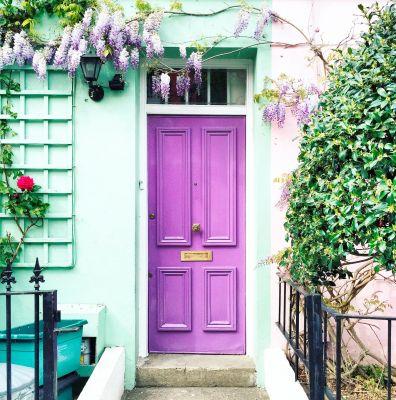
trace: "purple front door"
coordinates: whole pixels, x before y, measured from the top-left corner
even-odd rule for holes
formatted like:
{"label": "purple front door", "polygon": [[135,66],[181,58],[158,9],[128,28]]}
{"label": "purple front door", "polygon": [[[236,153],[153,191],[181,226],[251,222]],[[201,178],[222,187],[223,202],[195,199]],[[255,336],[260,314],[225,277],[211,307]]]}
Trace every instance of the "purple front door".
{"label": "purple front door", "polygon": [[238,116],[149,116],[148,123],[149,201],[149,352],[188,353],[245,354],[245,118]]}

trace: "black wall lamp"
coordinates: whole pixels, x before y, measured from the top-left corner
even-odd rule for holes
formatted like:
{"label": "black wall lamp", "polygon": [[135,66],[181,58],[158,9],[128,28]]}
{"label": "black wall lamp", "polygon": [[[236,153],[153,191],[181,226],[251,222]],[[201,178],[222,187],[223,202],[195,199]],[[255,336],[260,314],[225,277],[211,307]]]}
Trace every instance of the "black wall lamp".
{"label": "black wall lamp", "polygon": [[85,81],[89,84],[89,89],[88,93],[90,98],[94,101],[99,101],[103,99],[104,95],[104,91],[101,85],[94,84],[98,79],[102,64],[100,57],[92,55],[83,55],[81,59],[80,65],[84,76]]}

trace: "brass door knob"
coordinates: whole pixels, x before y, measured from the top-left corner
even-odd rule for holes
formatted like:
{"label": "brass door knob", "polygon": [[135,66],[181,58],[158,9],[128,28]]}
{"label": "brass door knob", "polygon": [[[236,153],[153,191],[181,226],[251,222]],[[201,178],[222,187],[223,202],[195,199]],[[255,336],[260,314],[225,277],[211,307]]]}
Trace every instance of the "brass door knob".
{"label": "brass door knob", "polygon": [[196,223],[192,224],[192,231],[195,232],[200,232],[201,228],[200,224],[199,223]]}

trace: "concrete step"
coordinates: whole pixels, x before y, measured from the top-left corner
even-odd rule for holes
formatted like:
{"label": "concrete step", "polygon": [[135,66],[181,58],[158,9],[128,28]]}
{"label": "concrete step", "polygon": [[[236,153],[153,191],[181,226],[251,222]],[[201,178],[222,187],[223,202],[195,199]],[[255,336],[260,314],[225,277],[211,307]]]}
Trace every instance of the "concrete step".
{"label": "concrete step", "polygon": [[137,366],[137,387],[169,387],[173,388],[188,387],[254,387],[256,384],[256,374],[254,362],[250,357],[235,355],[198,355],[176,354],[152,354],[146,358],[140,359]]}
{"label": "concrete step", "polygon": [[191,387],[189,388],[184,387],[180,388],[137,388],[130,392],[124,394],[123,400],[186,400],[190,399],[199,400],[269,400],[269,398],[265,391],[257,388],[236,388],[232,387],[220,388],[203,388]]}

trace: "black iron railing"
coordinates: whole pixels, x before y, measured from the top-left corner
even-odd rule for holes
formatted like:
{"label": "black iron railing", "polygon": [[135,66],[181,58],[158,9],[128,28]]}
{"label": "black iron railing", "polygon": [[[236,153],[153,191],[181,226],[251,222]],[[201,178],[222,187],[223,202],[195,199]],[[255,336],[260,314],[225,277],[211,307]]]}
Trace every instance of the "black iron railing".
{"label": "black iron railing", "polygon": [[[296,380],[302,380],[300,375],[304,370],[304,379],[310,400],[342,400],[342,387],[343,383],[342,372],[343,361],[342,357],[343,324],[352,320],[365,321],[385,321],[387,326],[386,367],[386,396],[377,400],[392,400],[392,330],[396,320],[396,316],[389,316],[342,314],[327,306],[323,303],[321,295],[307,292],[301,287],[290,281],[279,279],[279,289],[278,293],[279,301],[277,325],[285,338],[291,351],[290,360],[294,370]],[[330,360],[328,356],[329,336],[329,328],[330,320],[335,332],[334,357]],[[329,361],[334,364],[334,384],[330,387],[328,383]]]}
{"label": "black iron railing", "polygon": [[[7,400],[12,400],[12,347],[13,343],[12,332],[12,303],[16,296],[21,297],[34,297],[34,400],[44,399],[47,400],[57,400],[57,344],[56,323],[61,318],[57,310],[57,291],[52,291],[40,290],[40,282],[44,282],[42,271],[37,258],[30,283],[34,283],[34,291],[12,291],[12,285],[17,282],[13,274],[12,264],[8,264],[3,270],[0,277],[0,282],[5,285],[5,292],[0,293],[0,296],[5,296],[6,334],[6,378]],[[42,364],[43,372],[43,384],[40,388],[40,325],[43,326],[42,339],[43,343],[42,346],[43,360]],[[43,315],[42,323],[40,323],[40,308],[41,302]]]}

